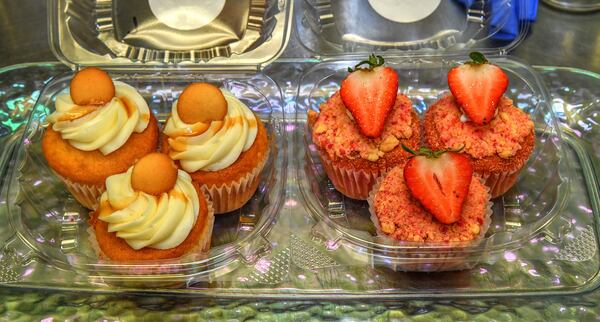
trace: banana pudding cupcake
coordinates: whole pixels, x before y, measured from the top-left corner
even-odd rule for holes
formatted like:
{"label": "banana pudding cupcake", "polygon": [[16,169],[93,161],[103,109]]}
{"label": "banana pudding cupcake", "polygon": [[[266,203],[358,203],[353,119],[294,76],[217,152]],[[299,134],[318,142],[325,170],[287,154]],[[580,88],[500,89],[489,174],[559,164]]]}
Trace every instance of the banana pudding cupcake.
{"label": "banana pudding cupcake", "polygon": [[107,73],[97,68],[85,68],[75,74],[70,84],[70,91],[56,96],[55,111],[46,118],[46,128],[42,141],[43,153],[50,167],[62,179],[73,196],[84,206],[92,210],[96,208],[98,198],[105,188],[105,179],[111,175],[125,171],[138,159],[157,149],[159,133],[157,122],[144,99],[133,87],[122,82],[112,80]]}
{"label": "banana pudding cupcake", "polygon": [[148,260],[176,258],[192,251],[206,251],[210,247],[210,243],[214,218],[212,208],[198,184],[193,182],[189,175],[184,171],[178,170],[173,162],[167,155],[160,153],[151,153],[142,158],[125,172],[111,176],[106,181],[106,191],[101,195],[99,208],[91,214],[90,225],[93,229],[99,248],[104,255],[113,260],[120,261]]}
{"label": "banana pudding cupcake", "polygon": [[258,186],[261,172],[268,158],[269,150],[269,140],[266,129],[260,119],[242,102],[233,95],[207,83],[195,83],[188,86],[173,105],[172,112],[163,131],[162,151],[167,154],[200,185],[210,196],[217,214],[229,212],[240,208],[251,198]]}

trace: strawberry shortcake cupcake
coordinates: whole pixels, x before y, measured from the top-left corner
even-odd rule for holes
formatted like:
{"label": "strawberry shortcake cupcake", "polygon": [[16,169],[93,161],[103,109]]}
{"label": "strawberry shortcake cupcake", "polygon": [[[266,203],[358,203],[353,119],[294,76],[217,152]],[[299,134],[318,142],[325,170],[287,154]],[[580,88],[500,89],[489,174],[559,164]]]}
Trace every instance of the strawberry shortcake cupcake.
{"label": "strawberry shortcake cupcake", "polygon": [[368,200],[371,217],[380,235],[408,245],[429,246],[443,246],[435,254],[431,254],[430,258],[423,258],[423,254],[403,253],[401,257],[407,262],[401,268],[411,270],[443,270],[458,269],[467,253],[461,250],[466,246],[473,245],[482,239],[490,225],[492,214],[489,189],[485,185],[479,175],[475,174],[469,158],[455,151],[433,151],[426,148],[421,148],[409,161],[392,169],[376,184],[371,192]]}
{"label": "strawberry shortcake cupcake", "polygon": [[360,63],[353,69],[349,68],[350,74],[341,82],[341,89],[320,106],[320,112],[309,111],[308,120],[313,142],[317,148],[325,170],[336,189],[346,196],[355,199],[365,200],[378,177],[387,170],[407,160],[409,154],[401,148],[402,144],[413,149],[419,148],[421,138],[419,119],[409,98],[398,93],[398,76],[393,68],[384,66],[384,59],[380,56],[371,55],[368,60]]}
{"label": "strawberry shortcake cupcake", "polygon": [[500,196],[510,189],[533,151],[535,142],[534,125],[528,114],[513,105],[513,101],[503,95],[508,85],[508,78],[502,69],[490,63],[479,53],[471,53],[472,60],[451,70],[448,75],[448,82],[451,93],[444,96],[427,109],[424,119],[424,132],[427,145],[433,149],[461,149],[461,152],[470,158],[476,173],[480,174],[491,191],[493,197]]}

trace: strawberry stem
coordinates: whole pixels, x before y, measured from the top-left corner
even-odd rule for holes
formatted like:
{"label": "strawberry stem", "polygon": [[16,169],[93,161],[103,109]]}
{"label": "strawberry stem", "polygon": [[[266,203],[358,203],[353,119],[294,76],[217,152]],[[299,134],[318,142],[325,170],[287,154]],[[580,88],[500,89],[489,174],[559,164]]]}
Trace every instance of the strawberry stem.
{"label": "strawberry stem", "polygon": [[[378,55],[377,56],[374,54],[370,54],[367,60],[364,60],[355,65],[353,70],[350,66],[347,71],[351,73],[358,70],[371,70],[376,67],[382,66],[383,65],[385,61],[383,57]],[[368,65],[368,67],[360,67],[363,65]]]}
{"label": "strawberry stem", "polygon": [[416,152],[403,144],[402,145],[403,150],[404,150],[409,153],[416,156],[417,154]]}
{"label": "strawberry stem", "polygon": [[471,52],[469,55],[472,61],[466,62],[469,64],[473,64],[477,65],[484,64],[488,63],[488,61],[485,57],[481,52]]}
{"label": "strawberry stem", "polygon": [[419,152],[416,152],[403,144],[402,143],[402,148],[407,152],[415,156],[424,156],[428,158],[436,158],[440,157],[443,153],[450,152],[459,152],[465,147],[464,144],[461,148],[457,149],[446,149],[434,151],[426,147],[420,147],[418,151]]}

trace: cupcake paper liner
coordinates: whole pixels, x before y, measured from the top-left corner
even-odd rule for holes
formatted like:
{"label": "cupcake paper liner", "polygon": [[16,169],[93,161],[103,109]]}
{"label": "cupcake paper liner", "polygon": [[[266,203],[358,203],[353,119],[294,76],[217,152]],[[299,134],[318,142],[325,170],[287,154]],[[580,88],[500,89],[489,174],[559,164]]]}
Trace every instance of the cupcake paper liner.
{"label": "cupcake paper liner", "polygon": [[513,186],[517,179],[520,173],[524,166],[512,171],[507,171],[499,173],[485,172],[477,172],[483,179],[486,186],[489,187],[492,197],[493,198],[499,197],[505,193]]}
{"label": "cupcake paper liner", "polygon": [[[207,223],[203,229],[202,236],[197,245],[189,251],[184,256],[188,254],[199,253],[198,255],[194,254],[194,258],[190,260],[198,260],[205,257],[204,253],[210,249],[212,234],[214,223],[214,211],[213,204],[207,194],[203,192],[203,194],[207,204]],[[122,273],[133,274],[153,274],[176,273],[178,272],[170,272],[163,267],[161,270],[161,265],[157,265],[154,267],[145,266],[142,268],[128,268],[124,267],[125,271]],[[101,260],[111,260],[108,256],[104,254],[100,247],[96,237],[94,229],[91,226],[87,228],[88,238],[88,242],[97,257]],[[166,261],[177,260],[175,259],[164,259]]]}
{"label": "cupcake paper liner", "polygon": [[260,181],[260,175],[262,170],[265,165],[269,155],[270,150],[267,150],[262,160],[258,162],[257,166],[244,176],[238,180],[224,184],[208,186],[198,182],[201,186],[204,192],[208,194],[210,197],[214,206],[215,214],[221,214],[233,211],[243,206],[253,195],[257,188]]}
{"label": "cupcake paper liner", "polygon": [[77,201],[85,207],[91,210],[96,210],[99,204],[98,201],[100,197],[105,190],[105,187],[99,187],[95,185],[89,185],[75,182],[62,176],[57,173],[55,173],[65,184],[68,190]]}
{"label": "cupcake paper liner", "polygon": [[[489,201],[484,221],[481,227],[479,235],[467,245],[441,249],[434,252],[426,253],[417,249],[405,250],[394,250],[386,253],[385,256],[397,258],[391,262],[393,270],[410,271],[433,272],[462,270],[471,268],[478,262],[470,256],[473,256],[464,250],[470,247],[475,246],[482,242],[485,235],[491,224],[493,202]],[[387,244],[394,244],[399,242],[384,233],[381,228],[380,223],[375,211],[374,204],[374,198],[385,176],[385,173],[377,180],[369,194],[367,201],[369,206],[370,217],[376,229],[377,234],[376,238]],[[428,246],[426,242],[422,246]],[[480,178],[483,184],[484,180]]]}
{"label": "cupcake paper liner", "polygon": [[372,171],[358,170],[346,168],[339,165],[335,162],[331,160],[324,154],[319,151],[319,155],[325,170],[329,178],[336,189],[344,195],[350,198],[360,200],[366,200],[369,196],[369,192],[377,180],[377,178],[381,175],[382,171]]}

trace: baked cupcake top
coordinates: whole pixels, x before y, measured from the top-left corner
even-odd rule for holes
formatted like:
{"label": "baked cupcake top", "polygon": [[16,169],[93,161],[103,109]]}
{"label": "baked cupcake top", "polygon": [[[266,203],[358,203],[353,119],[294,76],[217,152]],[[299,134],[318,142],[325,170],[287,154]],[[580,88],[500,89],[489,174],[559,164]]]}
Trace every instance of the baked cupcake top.
{"label": "baked cupcake top", "polygon": [[464,200],[460,217],[456,222],[449,224],[444,224],[427,211],[411,193],[405,181],[403,166],[398,166],[389,171],[381,183],[374,197],[372,206],[378,219],[382,232],[397,240],[413,242],[457,242],[474,240],[481,236],[483,227],[486,222],[489,211],[489,191],[477,176],[473,175],[469,185],[468,192]]}
{"label": "baked cupcake top", "polygon": [[257,119],[253,112],[242,102],[230,93],[219,89],[209,84],[200,83],[190,85],[173,105],[171,115],[165,127],[164,132],[168,137],[168,141],[170,148],[169,154],[174,160],[178,160],[184,170],[191,173],[201,170],[206,171],[217,171],[228,167],[236,161],[242,152],[247,151],[254,143],[257,133]]}
{"label": "baked cupcake top", "polygon": [[336,92],[329,100],[321,105],[319,116],[313,126],[313,142],[328,153],[330,158],[338,157],[351,159],[360,158],[376,162],[381,156],[397,147],[400,140],[410,138],[413,134],[412,102],[404,95],[398,95],[387,117],[380,137],[370,138],[362,134],[352,116],[348,111],[341,98],[340,93]]}
{"label": "baked cupcake top", "polygon": [[98,211],[98,219],[108,223],[108,232],[115,232],[117,237],[122,238],[132,248],[136,250],[146,247],[157,249],[168,249],[176,247],[185,240],[195,224],[200,206],[198,194],[192,183],[191,177],[184,171],[176,169],[175,165],[166,155],[158,153],[152,153],[139,160],[135,165],[129,168],[126,172],[108,177],[106,181],[106,190],[101,197]]}
{"label": "baked cupcake top", "polygon": [[412,109],[412,103],[405,95],[398,95],[398,76],[395,70],[389,66],[385,66],[383,57],[371,54],[366,61],[359,62],[354,68],[348,68],[349,73],[341,83],[340,90],[333,95],[329,100],[320,106],[320,113],[309,111],[309,122],[313,127],[313,142],[328,154],[331,159],[343,158],[352,160],[360,158],[373,162],[396,148],[402,139],[407,139],[413,136],[413,120],[417,118]]}
{"label": "baked cupcake top", "polygon": [[103,155],[107,155],[123,146],[133,132],[140,133],[144,131],[148,125],[150,118],[150,112],[147,104],[141,95],[131,86],[120,81],[113,82],[107,74],[96,68],[87,68],[77,73],[71,82],[71,91],[57,96],[55,104],[56,110],[46,118],[46,122],[51,125],[53,130],[59,132],[62,138],[74,147],[83,151],[99,150]]}
{"label": "baked cupcake top", "polygon": [[432,110],[434,122],[430,124],[436,128],[442,145],[448,148],[457,149],[464,147],[462,151],[477,159],[497,155],[502,158],[509,158],[515,155],[522,147],[524,140],[534,131],[534,125],[528,114],[513,105],[512,100],[503,96],[498,103],[496,116],[486,125],[477,125],[464,117],[454,97],[449,94],[440,99]]}

